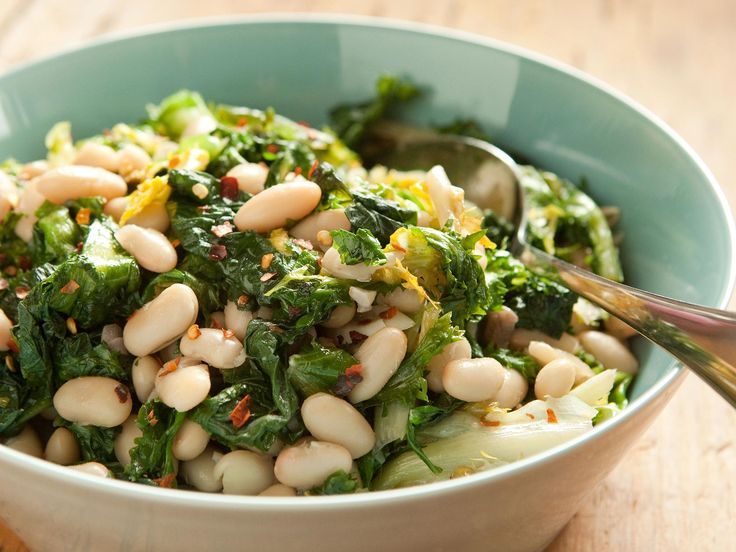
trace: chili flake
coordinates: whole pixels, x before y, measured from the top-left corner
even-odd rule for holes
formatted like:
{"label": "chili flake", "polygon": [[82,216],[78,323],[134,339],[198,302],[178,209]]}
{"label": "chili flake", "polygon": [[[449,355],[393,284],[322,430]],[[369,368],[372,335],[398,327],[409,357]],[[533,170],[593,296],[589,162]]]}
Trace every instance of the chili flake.
{"label": "chili flake", "polygon": [[362,364],[356,364],[347,368],[345,372],[339,375],[335,386],[332,391],[338,396],[345,396],[349,394],[357,384],[363,380],[362,371]]}
{"label": "chili flake", "polygon": [[215,244],[210,248],[209,255],[209,259],[215,261],[221,261],[227,257],[227,250],[225,246],[220,244]]}
{"label": "chili flake", "polygon": [[276,276],[276,273],[270,272],[266,272],[268,273],[264,273],[260,278],[261,283],[262,282],[266,282],[270,280],[275,276]]}
{"label": "chili flake", "polygon": [[129,391],[126,386],[122,384],[118,384],[114,389],[114,391],[120,403],[123,404],[127,402],[129,398]]}
{"label": "chili flake", "polygon": [[483,426],[490,427],[496,427],[500,426],[500,421],[495,421],[482,419],[479,423]]}
{"label": "chili flake", "polygon": [[548,423],[558,423],[558,421],[554,411],[552,409],[548,408],[549,409],[546,409]]}
{"label": "chili flake", "polygon": [[148,412],[147,417],[149,424],[151,427],[155,426],[158,422],[158,420],[155,414],[155,412],[152,407]]}
{"label": "chili flake", "polygon": [[349,331],[349,336],[351,340],[351,342],[355,343],[363,341],[367,338],[367,336],[361,333],[354,330]]}
{"label": "chili flake", "polygon": [[232,423],[235,429],[241,429],[251,417],[250,405],[251,399],[250,395],[246,394],[236,405],[229,415],[228,417]]}
{"label": "chili flake", "polygon": [[380,313],[379,316],[381,319],[388,320],[394,318],[398,313],[399,312],[397,307],[393,306],[388,309]]}
{"label": "chili flake", "polygon": [[68,282],[60,289],[60,293],[69,295],[75,293],[81,286],[73,279]]}
{"label": "chili flake", "polygon": [[78,253],[82,251],[84,245],[85,244],[81,241],[77,243],[75,247],[75,251]]}
{"label": "chili flake", "polygon": [[237,305],[239,306],[243,306],[247,304],[249,300],[248,296],[244,294],[243,294],[238,297],[237,301]]}
{"label": "chili flake", "polygon": [[162,368],[158,371],[157,377],[164,377],[173,372],[177,370],[181,357],[178,357],[174,359],[165,363]]}
{"label": "chili flake", "polygon": [[267,253],[262,256],[260,264],[261,268],[265,270],[269,268],[274,258],[274,254],[272,253]]}
{"label": "chili flake", "polygon": [[87,208],[81,208],[77,213],[75,219],[76,223],[82,225],[89,225],[91,212],[91,209]]}
{"label": "chili flake", "polygon": [[237,124],[238,127],[242,127],[247,126],[248,122],[248,120],[244,117],[242,117],[238,119]]}
{"label": "chili flake", "polygon": [[17,286],[15,289],[15,294],[18,299],[22,300],[26,298],[30,291],[30,288],[26,286]]}
{"label": "chili flake", "polygon": [[295,176],[298,176],[302,174],[302,168],[299,166],[297,166],[293,171]]}
{"label": "chili flake", "polygon": [[222,328],[223,335],[225,339],[229,339],[233,338],[235,334],[231,330]]}
{"label": "chili flake", "polygon": [[270,153],[274,154],[278,152],[279,151],[279,147],[275,144],[269,144],[266,148],[266,150]]}
{"label": "chili flake", "polygon": [[307,175],[307,179],[310,180],[315,172],[319,165],[319,161],[315,159],[310,168]]}
{"label": "chili flake", "polygon": [[188,339],[193,340],[197,339],[201,334],[200,328],[197,324],[193,324],[188,328],[187,333],[187,335]]}
{"label": "chili flake", "polygon": [[223,176],[220,180],[220,194],[223,198],[227,199],[234,200],[238,197],[239,187],[237,178],[230,176]]}
{"label": "chili flake", "polygon": [[174,239],[170,242],[173,248],[177,248],[181,243],[182,242],[178,239]]}
{"label": "chili flake", "polygon": [[154,483],[158,486],[164,488],[171,488],[177,476],[173,473],[170,473],[160,478],[153,479]]}

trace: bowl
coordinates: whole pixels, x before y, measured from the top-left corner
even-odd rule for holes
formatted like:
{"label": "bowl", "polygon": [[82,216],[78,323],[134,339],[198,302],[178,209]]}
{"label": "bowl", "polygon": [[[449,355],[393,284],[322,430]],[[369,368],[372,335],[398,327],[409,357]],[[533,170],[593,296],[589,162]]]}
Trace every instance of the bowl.
{"label": "bowl", "polygon": [[[400,73],[426,88],[426,94],[403,114],[413,124],[447,123],[458,118],[475,118],[500,146],[522,153],[533,162],[576,181],[585,176],[597,202],[622,207],[623,253],[628,281],[641,288],[709,306],[725,306],[734,277],[734,226],[716,181],[690,148],[659,120],[623,96],[575,70],[511,46],[483,38],[422,25],[364,18],[292,15],[242,18],[173,27],[105,40],[15,69],[0,78],[0,155],[29,160],[42,156],[43,133],[57,120],[70,120],[78,138],[121,121],[137,121],[145,106],[184,86],[199,91],[208,99],[258,107],[272,106],[287,116],[317,124],[324,123],[330,106],[370,96],[379,73]],[[294,550],[538,550],[547,545],[569,520],[593,488],[607,475],[674,393],[684,372],[669,356],[642,342],[635,345],[642,367],[632,391],[633,401],[623,414],[570,443],[496,470],[445,482],[394,491],[299,499],[225,496],[154,488],[84,475],[0,446],[0,513],[33,550],[220,550],[236,548]]]}

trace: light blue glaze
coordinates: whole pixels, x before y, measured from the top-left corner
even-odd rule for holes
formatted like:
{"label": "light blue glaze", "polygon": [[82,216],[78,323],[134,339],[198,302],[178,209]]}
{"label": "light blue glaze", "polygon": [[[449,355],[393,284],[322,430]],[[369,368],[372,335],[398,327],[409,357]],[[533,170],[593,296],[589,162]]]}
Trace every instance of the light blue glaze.
{"label": "light blue glaze", "polygon": [[[207,99],[257,107],[272,106],[285,115],[317,124],[325,122],[328,109],[337,103],[370,97],[376,77],[383,72],[403,74],[426,89],[425,97],[405,112],[407,120],[417,123],[446,123],[462,116],[478,120],[501,147],[521,153],[532,162],[576,181],[586,176],[592,194],[600,203],[621,206],[626,239],[622,250],[629,284],[692,302],[715,306],[726,303],[733,277],[734,237],[728,208],[702,163],[668,130],[615,95],[560,68],[485,41],[468,42],[457,36],[440,36],[417,29],[383,28],[371,23],[299,22],[295,20],[215,24],[99,43],[94,47],[50,58],[0,77],[0,158],[11,156],[27,161],[43,155],[43,136],[52,123],[70,119],[77,139],[121,121],[135,121],[144,116],[143,106],[185,86],[200,91]],[[674,365],[667,355],[641,343],[636,347],[645,364],[633,393],[638,397]]]}

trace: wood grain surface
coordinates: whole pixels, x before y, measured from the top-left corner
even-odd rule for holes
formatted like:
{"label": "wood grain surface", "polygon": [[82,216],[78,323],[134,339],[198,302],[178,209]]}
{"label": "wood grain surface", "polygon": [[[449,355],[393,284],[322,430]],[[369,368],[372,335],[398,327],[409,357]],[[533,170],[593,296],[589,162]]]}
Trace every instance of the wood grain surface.
{"label": "wood grain surface", "polygon": [[[736,4],[733,0],[702,0],[695,2],[668,0],[410,0],[399,1],[257,0],[157,0],[0,0],[0,70],[66,48],[103,34],[177,20],[242,13],[283,12],[335,12],[399,18],[447,26],[509,41],[566,62],[605,80],[659,115],[696,149],[721,182],[732,207],[736,206],[736,167],[732,153],[736,143]],[[656,422],[592,496],[548,550],[555,551],[681,550],[736,551],[736,412],[694,376],[690,375]],[[0,552],[18,552],[27,550],[0,521]],[[38,531],[54,530],[40,525]]]}

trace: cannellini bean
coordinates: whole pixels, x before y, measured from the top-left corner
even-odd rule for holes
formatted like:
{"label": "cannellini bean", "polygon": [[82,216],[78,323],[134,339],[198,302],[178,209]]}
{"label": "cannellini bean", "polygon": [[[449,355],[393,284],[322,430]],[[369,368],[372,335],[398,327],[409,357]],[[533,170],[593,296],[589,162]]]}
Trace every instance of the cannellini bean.
{"label": "cannellini bean", "polygon": [[126,323],[123,333],[124,345],[129,352],[136,356],[146,356],[165,347],[184,333],[195,322],[198,312],[198,301],[194,292],[187,285],[175,283],[163,291],[155,298],[133,313]]}
{"label": "cannellini bean", "polygon": [[37,189],[37,181],[33,180],[26,185],[21,194],[16,211],[24,216],[18,221],[15,227],[15,234],[28,243],[32,240],[34,226],[38,219],[35,214],[38,208],[43,204],[46,199]]}
{"label": "cannellini bean", "polygon": [[166,405],[175,409],[180,412],[188,411],[202,402],[208,395],[211,385],[208,367],[204,364],[186,364],[180,361],[174,370],[170,372],[171,364],[178,361],[171,361],[158,371],[155,381],[155,389],[159,397]]}
{"label": "cannellini bean", "polygon": [[539,364],[543,366],[557,359],[564,359],[574,365],[576,371],[575,382],[576,386],[594,375],[592,369],[582,360],[576,356],[563,350],[554,348],[546,343],[534,341],[529,344],[528,352]]}
{"label": "cannellini bean", "polygon": [[192,460],[200,455],[206,448],[210,439],[209,435],[205,429],[195,422],[187,418],[178,431],[173,441],[172,448],[172,452],[175,458],[182,461],[187,461]]}
{"label": "cannellini bean", "polygon": [[132,409],[132,402],[129,390],[125,385],[112,378],[99,376],[83,376],[65,382],[56,392],[53,397],[53,405],[60,416],[68,421],[75,422],[85,425],[91,425],[110,428],[120,425],[128,418]]}
{"label": "cannellini bean", "polygon": [[564,332],[559,339],[555,339],[537,330],[531,330],[520,328],[516,328],[512,334],[509,343],[510,348],[518,350],[522,350],[529,346],[530,342],[535,341],[540,341],[546,343],[551,346],[569,353],[575,353],[579,347],[579,342],[577,338]]}
{"label": "cannellini bean", "polygon": [[123,423],[121,431],[116,437],[114,441],[114,451],[117,459],[121,465],[125,466],[131,463],[130,451],[135,445],[135,439],[142,436],[142,432],[136,422],[138,416],[132,415]]}
{"label": "cannellini bean", "polygon": [[101,333],[101,341],[112,350],[121,354],[127,355],[128,353],[127,349],[125,349],[123,341],[123,328],[117,324],[108,324],[103,327]]}
{"label": "cannellini bean", "polygon": [[450,361],[469,359],[473,356],[470,344],[466,337],[445,346],[443,350],[432,358],[426,367],[427,371],[426,377],[429,389],[437,393],[441,393],[445,390],[442,381],[445,367]]}
{"label": "cannellini bean", "polygon": [[0,171],[0,221],[2,221],[7,213],[18,205],[19,199],[19,193],[16,185],[14,181],[2,171]]}
{"label": "cannellini bean", "polygon": [[268,176],[268,168],[264,165],[257,163],[243,163],[233,167],[227,172],[226,176],[232,177],[237,180],[239,190],[254,195],[264,191],[264,186]]}
{"label": "cannellini bean", "polygon": [[123,196],[124,197],[119,197],[113,198],[107,201],[104,206],[103,209],[104,214],[110,216],[115,222],[119,221],[122,215],[127,208],[128,198]]}
{"label": "cannellini bean", "polygon": [[352,465],[352,458],[350,452],[342,446],[332,443],[310,440],[306,440],[297,445],[284,448],[279,454],[274,465],[275,475],[279,482],[285,485],[299,489],[309,489],[321,484],[332,474],[340,470],[350,472]]}
{"label": "cannellini bean", "polygon": [[316,184],[305,179],[273,186],[254,196],[239,209],[234,219],[235,224],[239,231],[251,230],[263,233],[285,226],[288,222],[301,220],[316,208],[321,198],[321,188]]}
{"label": "cannellini bean", "polygon": [[368,290],[354,286],[349,286],[349,296],[355,301],[358,313],[368,312],[371,308],[378,292],[374,291]]}
{"label": "cannellini bean", "polygon": [[602,332],[594,331],[589,331],[581,334],[580,339],[584,349],[595,357],[606,368],[619,370],[628,373],[635,374],[638,369],[638,361],[625,345],[614,337]]}
{"label": "cannellini bean", "polygon": [[498,347],[507,347],[515,328],[515,326],[518,321],[518,317],[515,312],[504,305],[499,311],[489,312],[485,319],[483,327],[483,335],[484,343],[491,343]]}
{"label": "cannellini bean", "polygon": [[296,496],[296,490],[292,487],[278,483],[273,485],[272,485],[260,493],[259,492],[259,496],[284,497],[291,497]]}
{"label": "cannellini bean", "polygon": [[156,230],[141,227],[130,224],[121,227],[115,231],[115,238],[126,251],[132,255],[140,266],[152,272],[159,273],[170,271],[176,267],[178,260],[176,251],[165,235]]}
{"label": "cannellini bean", "polygon": [[604,320],[603,325],[606,332],[616,338],[623,341],[638,334],[636,330],[624,322],[612,315],[610,315]]}
{"label": "cannellini bean", "polygon": [[39,176],[49,170],[49,164],[47,160],[36,160],[23,165],[19,173],[19,177],[23,180],[27,181]]}
{"label": "cannellini bean", "polygon": [[1,308],[0,311],[0,352],[3,352],[9,350],[9,344],[11,340],[11,331],[13,324],[11,320],[7,316]]}
{"label": "cannellini bean", "polygon": [[155,379],[158,372],[161,368],[161,364],[158,359],[149,355],[136,358],[132,366],[131,372],[133,385],[137,398],[143,403],[147,402],[155,386]]}
{"label": "cannellini bean", "polygon": [[65,427],[59,427],[50,436],[46,444],[44,456],[46,460],[61,465],[67,466],[79,462],[80,458],[80,450],[79,445],[73,433]]}
{"label": "cannellini bean", "polygon": [[30,425],[26,424],[20,433],[5,440],[4,445],[10,448],[38,458],[43,458],[44,452],[44,448],[35,430]]}
{"label": "cannellini bean", "polygon": [[442,376],[442,383],[447,393],[455,398],[469,402],[483,401],[493,399],[503,384],[506,371],[499,362],[491,358],[477,358],[471,359],[453,360],[446,365]]}
{"label": "cannellini bean", "polygon": [[362,456],[370,451],[375,443],[375,435],[373,429],[363,416],[349,402],[329,394],[320,392],[310,396],[302,403],[301,412],[304,423],[311,434],[319,440],[341,445],[349,451],[354,459]]}
{"label": "cannellini bean", "polygon": [[370,319],[354,320],[342,327],[331,333],[337,339],[340,344],[349,344],[353,343],[353,339],[357,332],[360,336],[369,337],[387,327],[383,319],[382,318]]}
{"label": "cannellini bean", "polygon": [[510,369],[506,369],[503,382],[499,390],[495,395],[494,400],[500,408],[514,408],[521,403],[528,391],[528,382],[526,378],[516,370]]}
{"label": "cannellini bean", "polygon": [[66,466],[70,469],[91,475],[100,477],[111,478],[112,476],[111,472],[105,465],[98,462],[89,462],[81,464]]}
{"label": "cannellini bean", "polygon": [[536,397],[543,400],[547,397],[559,398],[569,393],[575,382],[575,365],[565,358],[560,358],[544,365],[537,375],[535,382],[534,392]]}
{"label": "cannellini bean", "polygon": [[215,466],[221,455],[212,447],[207,447],[204,452],[192,460],[181,463],[180,472],[186,482],[198,490],[205,492],[218,492],[222,490],[222,478],[215,475]]}
{"label": "cannellini bean", "polygon": [[428,171],[425,181],[428,190],[439,222],[440,227],[444,226],[448,219],[452,217],[459,221],[465,209],[464,202],[464,193],[463,189],[452,185],[443,167],[437,165]]}
{"label": "cannellini bean", "polygon": [[322,269],[334,277],[364,282],[368,282],[376,271],[381,267],[359,263],[352,265],[347,265],[341,262],[340,256],[338,251],[331,247],[324,253],[321,263]]}
{"label": "cannellini bean", "polygon": [[329,232],[337,229],[350,230],[351,225],[343,209],[336,209],[317,212],[307,217],[290,229],[289,233],[296,238],[306,240],[313,244],[322,247],[317,235],[321,232]]}
{"label": "cannellini bean", "polygon": [[232,331],[210,328],[199,328],[194,324],[180,340],[179,347],[183,355],[203,361],[214,368],[223,369],[231,369],[240,365],[246,360],[246,354],[242,342],[236,338]]}
{"label": "cannellini bean", "polygon": [[331,329],[335,328],[339,328],[349,323],[354,317],[356,313],[356,305],[353,303],[347,304],[339,305],[333,310],[328,319],[321,323],[321,326]]}
{"label": "cannellini bean", "polygon": [[81,165],[93,167],[98,167],[113,172],[117,172],[119,167],[119,158],[117,152],[112,148],[106,145],[90,141],[86,141],[77,152],[73,162],[76,165]]}
{"label": "cannellini bean", "polygon": [[388,294],[384,295],[379,295],[378,302],[387,305],[396,307],[401,311],[408,314],[416,314],[424,308],[425,301],[416,290],[399,287]]}
{"label": "cannellini bean", "polygon": [[353,389],[348,396],[350,402],[357,403],[372,397],[381,390],[398,368],[406,353],[407,347],[407,338],[403,332],[394,328],[385,327],[366,339],[357,350],[355,357],[362,365],[361,374],[363,378]]}
{"label": "cannellini bean", "polygon": [[52,169],[38,177],[36,187],[38,192],[53,203],[61,204],[69,200],[88,197],[101,196],[107,199],[123,196],[127,193],[127,184],[120,176],[104,169],[79,165],[69,165]]}
{"label": "cannellini bean", "polygon": [[248,326],[253,317],[252,311],[240,309],[236,303],[232,301],[228,301],[225,307],[224,312],[225,322],[223,326],[232,332],[238,340],[243,341],[246,335]]}
{"label": "cannellini bean", "polygon": [[265,455],[243,450],[238,450],[226,454],[219,459],[214,468],[214,476],[222,480],[223,494],[252,495],[257,495],[271,486],[274,481],[273,460]]}
{"label": "cannellini bean", "polygon": [[137,145],[131,144],[127,144],[118,151],[118,171],[121,176],[128,181],[133,180],[141,180],[148,165],[152,162],[150,157],[146,151]]}

